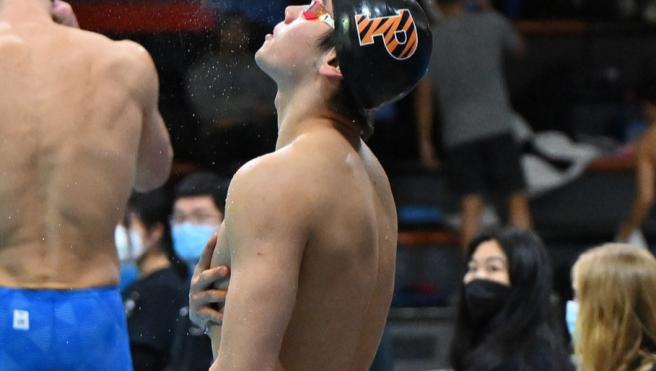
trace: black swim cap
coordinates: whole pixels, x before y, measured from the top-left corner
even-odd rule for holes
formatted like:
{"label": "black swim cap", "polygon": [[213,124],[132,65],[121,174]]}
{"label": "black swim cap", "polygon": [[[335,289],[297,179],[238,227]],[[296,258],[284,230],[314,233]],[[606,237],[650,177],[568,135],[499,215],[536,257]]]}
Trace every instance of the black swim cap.
{"label": "black swim cap", "polygon": [[427,70],[432,48],[432,37],[427,17],[415,0],[333,0],[336,48],[341,70],[344,76],[344,80],[362,107],[366,109],[373,109],[402,97],[415,87]]}

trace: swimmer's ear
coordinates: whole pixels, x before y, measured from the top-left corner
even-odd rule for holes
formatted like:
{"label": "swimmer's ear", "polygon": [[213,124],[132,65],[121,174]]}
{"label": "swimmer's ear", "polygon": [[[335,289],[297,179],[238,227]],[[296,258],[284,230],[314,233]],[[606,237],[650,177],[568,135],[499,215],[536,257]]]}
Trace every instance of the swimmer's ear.
{"label": "swimmer's ear", "polygon": [[343,76],[340,68],[335,49],[332,49],[323,55],[319,69],[319,73],[323,76],[333,79],[342,80]]}

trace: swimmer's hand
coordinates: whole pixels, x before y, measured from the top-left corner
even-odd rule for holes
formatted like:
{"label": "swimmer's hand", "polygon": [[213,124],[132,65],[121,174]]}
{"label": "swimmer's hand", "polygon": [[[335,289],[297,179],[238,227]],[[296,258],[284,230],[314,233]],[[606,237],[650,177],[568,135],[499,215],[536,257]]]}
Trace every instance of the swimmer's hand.
{"label": "swimmer's hand", "polygon": [[229,267],[225,266],[219,266],[214,268],[210,268],[211,259],[217,240],[216,233],[212,238],[208,241],[196,266],[192,277],[189,296],[189,310],[190,320],[199,327],[207,331],[208,327],[212,325],[221,325],[223,318],[223,306],[228,289],[215,289],[214,285],[219,282],[227,280],[230,273]]}
{"label": "swimmer's hand", "polygon": [[71,6],[68,3],[61,0],[54,0],[51,10],[51,15],[54,21],[59,24],[70,27],[79,28],[79,24]]}

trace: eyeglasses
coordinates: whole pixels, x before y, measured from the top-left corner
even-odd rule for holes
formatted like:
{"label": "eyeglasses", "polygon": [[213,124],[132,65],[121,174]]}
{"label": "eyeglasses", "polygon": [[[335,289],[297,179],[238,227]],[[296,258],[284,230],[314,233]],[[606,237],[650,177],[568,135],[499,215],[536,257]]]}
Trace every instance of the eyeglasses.
{"label": "eyeglasses", "polygon": [[303,11],[303,17],[307,20],[319,20],[325,23],[333,29],[335,28],[334,19],[320,0],[313,0],[309,6]]}
{"label": "eyeglasses", "polygon": [[217,214],[201,213],[195,213],[193,212],[189,214],[174,213],[170,219],[170,224],[182,224],[186,222],[197,225],[202,224],[217,224],[220,222],[221,216]]}

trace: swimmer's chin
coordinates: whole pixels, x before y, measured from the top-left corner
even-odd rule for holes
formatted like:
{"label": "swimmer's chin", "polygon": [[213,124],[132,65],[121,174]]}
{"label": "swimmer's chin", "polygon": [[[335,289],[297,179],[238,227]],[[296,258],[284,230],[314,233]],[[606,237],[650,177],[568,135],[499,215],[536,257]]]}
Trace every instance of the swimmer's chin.
{"label": "swimmer's chin", "polygon": [[264,62],[264,58],[263,54],[264,54],[263,48],[265,47],[266,42],[265,40],[265,44],[262,45],[256,52],[254,56],[254,58],[255,62],[259,69],[266,73],[267,72],[265,63]]}

